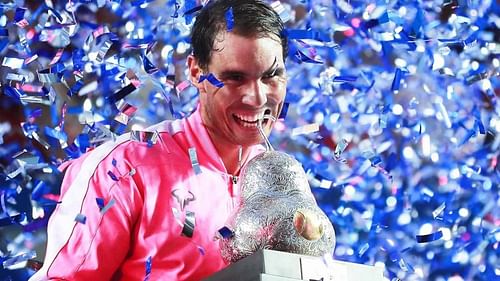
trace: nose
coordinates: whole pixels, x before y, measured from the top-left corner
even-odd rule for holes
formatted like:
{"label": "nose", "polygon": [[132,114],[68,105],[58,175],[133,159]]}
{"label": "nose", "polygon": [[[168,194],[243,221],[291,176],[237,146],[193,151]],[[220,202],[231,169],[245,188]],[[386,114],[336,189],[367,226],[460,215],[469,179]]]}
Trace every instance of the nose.
{"label": "nose", "polygon": [[269,90],[268,86],[264,83],[262,81],[258,80],[253,83],[246,88],[245,91],[242,102],[245,104],[255,107],[260,107],[264,106],[267,102],[267,95]]}

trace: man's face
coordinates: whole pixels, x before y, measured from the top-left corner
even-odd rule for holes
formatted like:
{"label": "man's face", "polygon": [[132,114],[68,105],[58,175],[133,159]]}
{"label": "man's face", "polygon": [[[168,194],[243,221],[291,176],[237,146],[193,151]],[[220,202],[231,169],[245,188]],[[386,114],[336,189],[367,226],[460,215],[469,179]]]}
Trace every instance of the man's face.
{"label": "man's face", "polygon": [[[190,57],[188,61],[191,76],[200,93],[200,103],[202,119],[214,142],[219,141],[236,145],[248,146],[263,142],[257,127],[258,120],[262,118],[264,114],[269,114],[277,118],[281,110],[285,96],[287,79],[283,59],[282,47],[277,37],[246,37],[223,31],[215,40],[211,60],[207,70],[203,71],[197,63],[195,58]],[[224,83],[223,88],[217,88],[208,81],[197,83],[200,75],[207,75],[211,72],[216,78]],[[263,122],[264,131],[269,134],[274,123],[268,120]]]}

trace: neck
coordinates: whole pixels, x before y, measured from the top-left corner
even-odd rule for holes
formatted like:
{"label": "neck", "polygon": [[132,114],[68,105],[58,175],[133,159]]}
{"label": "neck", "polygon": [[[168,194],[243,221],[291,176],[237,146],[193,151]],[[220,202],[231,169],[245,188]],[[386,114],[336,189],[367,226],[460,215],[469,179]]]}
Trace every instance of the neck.
{"label": "neck", "polygon": [[209,130],[209,134],[216,149],[223,162],[227,172],[232,175],[238,175],[240,171],[240,166],[245,162],[249,155],[250,151],[249,147],[241,146],[241,159],[240,156],[240,146],[228,142],[222,139],[220,139],[212,135]]}

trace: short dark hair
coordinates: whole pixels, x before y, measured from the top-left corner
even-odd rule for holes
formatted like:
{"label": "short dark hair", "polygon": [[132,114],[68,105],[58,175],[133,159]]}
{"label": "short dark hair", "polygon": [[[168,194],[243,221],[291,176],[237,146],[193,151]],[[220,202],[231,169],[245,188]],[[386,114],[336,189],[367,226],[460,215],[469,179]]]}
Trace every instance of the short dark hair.
{"label": "short dark hair", "polygon": [[211,59],[215,39],[220,32],[227,30],[226,18],[225,14],[231,7],[233,12],[234,25],[232,31],[239,35],[244,36],[270,37],[273,35],[280,39],[283,52],[283,58],[286,58],[288,50],[288,44],[287,37],[284,31],[284,25],[278,14],[269,6],[264,2],[260,0],[212,0],[204,7],[196,18],[191,34],[191,40],[193,55],[198,61],[199,66],[203,69],[207,69]]}

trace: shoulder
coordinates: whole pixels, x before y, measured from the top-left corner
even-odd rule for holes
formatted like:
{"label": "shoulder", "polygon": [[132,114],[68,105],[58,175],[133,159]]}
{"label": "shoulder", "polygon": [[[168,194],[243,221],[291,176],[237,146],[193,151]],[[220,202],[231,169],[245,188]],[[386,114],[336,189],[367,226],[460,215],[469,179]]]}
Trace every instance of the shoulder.
{"label": "shoulder", "polygon": [[106,142],[81,156],[80,158],[68,161],[62,164],[59,169],[66,172],[67,174],[76,171],[81,172],[81,169],[90,170],[94,170],[101,166],[109,166],[102,163],[110,163],[117,167],[122,163],[127,163],[127,166],[144,166],[157,165],[170,162],[182,158],[188,159],[187,151],[183,151],[184,147],[172,136],[182,130],[182,120],[162,122],[140,131],[134,131],[120,136],[114,140]]}

